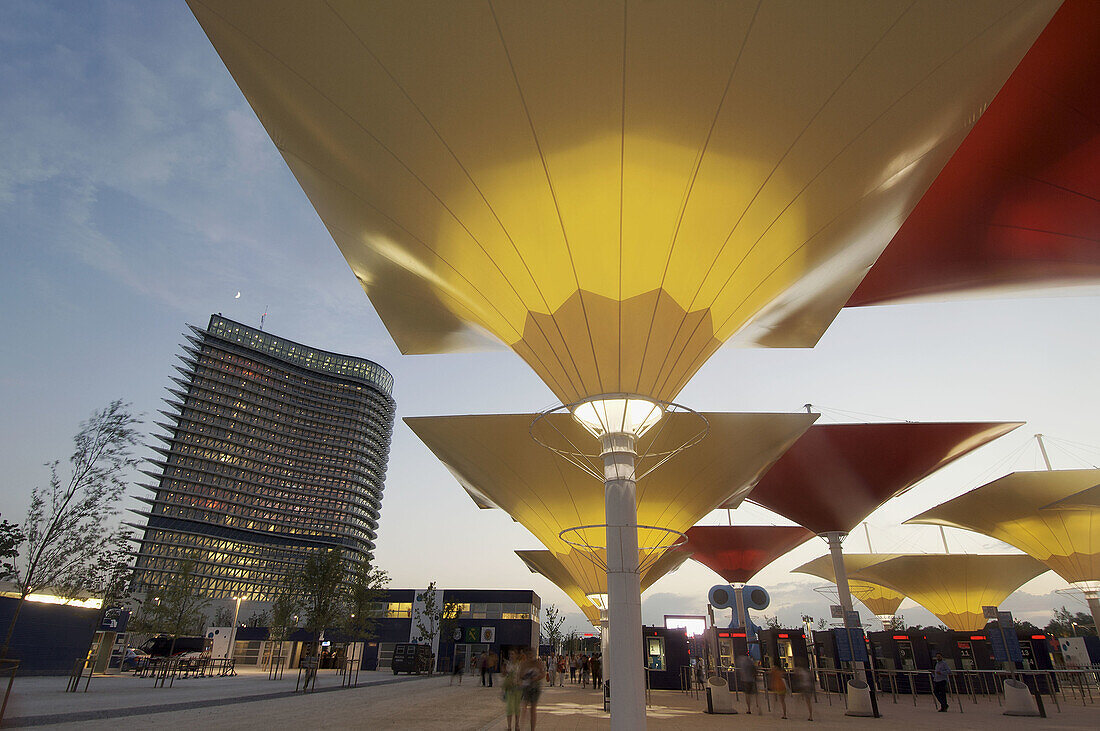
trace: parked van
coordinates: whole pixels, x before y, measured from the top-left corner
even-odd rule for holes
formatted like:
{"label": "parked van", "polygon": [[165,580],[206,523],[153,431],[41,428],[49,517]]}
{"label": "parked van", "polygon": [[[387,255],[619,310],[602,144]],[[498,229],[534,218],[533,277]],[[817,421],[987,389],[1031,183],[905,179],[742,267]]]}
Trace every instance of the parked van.
{"label": "parked van", "polygon": [[175,638],[174,643],[172,636],[160,635],[147,640],[141,647],[148,655],[155,657],[166,657],[170,654],[178,655],[191,652],[200,653],[206,650],[207,642],[206,638],[194,636],[180,636]]}
{"label": "parked van", "polygon": [[430,671],[432,659],[431,646],[412,643],[399,643],[395,645],[392,661],[392,668],[395,676],[400,672],[406,672],[410,674],[419,674]]}

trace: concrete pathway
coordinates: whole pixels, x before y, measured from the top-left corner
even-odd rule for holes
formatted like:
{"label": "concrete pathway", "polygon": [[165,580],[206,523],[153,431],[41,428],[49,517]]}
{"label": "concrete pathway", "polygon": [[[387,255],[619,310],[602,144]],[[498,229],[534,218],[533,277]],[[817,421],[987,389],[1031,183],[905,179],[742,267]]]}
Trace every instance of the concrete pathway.
{"label": "concrete pathway", "polygon": [[[386,729],[464,729],[490,731],[505,728],[499,685],[491,690],[467,675],[462,685],[448,685],[449,676],[415,677],[401,676],[395,684],[393,674],[365,673],[359,689],[340,689],[338,676],[321,674],[318,686],[334,690],[307,695],[288,693],[284,688],[274,697],[262,676],[223,679],[220,692],[201,688],[202,678],[186,688],[155,690],[139,679],[140,689],[132,685],[134,678],[111,678],[87,694],[64,694],[64,679],[23,679],[31,681],[50,681],[51,690],[22,688],[19,717],[12,725],[39,724],[50,721],[67,721],[51,728],[66,729],[117,729],[121,726],[216,729],[353,728]],[[883,719],[845,717],[843,703],[833,696],[831,706],[823,695],[814,706],[815,722],[807,723],[805,704],[797,697],[788,699],[788,721],[765,705],[760,713],[719,716],[705,714],[705,701],[676,691],[652,691],[652,703],[647,712],[649,729],[762,728],[854,729],[864,727],[881,731],[902,727],[909,731],[982,728],[1001,730],[1100,729],[1100,704],[1062,703],[1062,713],[1049,704],[1047,719],[1005,717],[995,700],[964,701],[961,714],[956,704],[949,713],[936,713],[928,697],[919,697],[917,707],[907,698],[882,703]],[[571,686],[543,690],[537,720],[537,729],[608,729],[610,725],[599,691]],[[63,713],[89,712],[85,704],[94,702],[102,716],[80,720],[58,717]],[[171,708],[176,703],[193,704],[183,708]],[[194,697],[204,693],[212,694],[206,699]]]}
{"label": "concrete pathway", "polygon": [[[17,677],[6,710],[4,725],[13,727],[155,714],[296,696],[297,671],[285,673],[281,679],[269,680],[267,673],[244,668],[234,677],[177,678],[171,687],[153,688],[153,678],[139,678],[130,673],[120,675],[94,676],[84,692],[85,680],[77,693],[65,693],[67,677]],[[360,672],[359,686],[394,684],[426,679],[426,677],[405,675],[395,676],[390,672]],[[321,670],[317,678],[316,693],[344,690],[338,670]]]}

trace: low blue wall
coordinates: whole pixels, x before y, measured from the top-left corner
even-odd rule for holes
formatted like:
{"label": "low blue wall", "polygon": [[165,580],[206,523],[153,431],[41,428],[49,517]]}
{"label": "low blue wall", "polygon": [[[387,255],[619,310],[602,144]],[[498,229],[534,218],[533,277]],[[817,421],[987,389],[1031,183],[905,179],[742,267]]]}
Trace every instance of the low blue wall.
{"label": "low blue wall", "polygon": [[[99,624],[100,610],[34,602],[25,602],[15,627],[7,657],[21,659],[18,676],[37,675],[68,675],[72,670],[75,661],[85,656]],[[0,597],[0,638],[4,637],[19,600],[8,597]]]}

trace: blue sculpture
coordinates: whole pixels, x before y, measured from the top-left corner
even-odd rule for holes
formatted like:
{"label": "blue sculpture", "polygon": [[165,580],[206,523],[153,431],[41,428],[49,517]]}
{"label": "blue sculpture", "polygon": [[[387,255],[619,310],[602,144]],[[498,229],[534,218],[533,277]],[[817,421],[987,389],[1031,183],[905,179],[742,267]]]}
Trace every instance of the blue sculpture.
{"label": "blue sculpture", "polygon": [[742,630],[741,614],[743,611],[748,626],[745,631],[749,652],[758,662],[761,658],[760,646],[757,636],[758,626],[749,618],[748,609],[765,610],[770,604],[770,595],[763,587],[752,585],[714,585],[708,593],[708,601],[716,609],[731,609],[732,618],[728,628]]}

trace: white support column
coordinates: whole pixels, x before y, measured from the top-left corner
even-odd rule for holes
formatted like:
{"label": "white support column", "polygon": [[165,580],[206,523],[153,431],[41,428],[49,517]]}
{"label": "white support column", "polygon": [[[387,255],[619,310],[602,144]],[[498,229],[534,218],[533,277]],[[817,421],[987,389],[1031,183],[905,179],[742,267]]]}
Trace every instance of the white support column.
{"label": "white support column", "polygon": [[[858,624],[850,623],[849,614],[853,608],[852,600],[842,550],[842,542],[847,533],[834,531],[823,534],[828,544],[833,565],[839,600],[844,612],[844,628],[862,629]],[[846,715],[869,715],[873,714],[878,717],[877,705],[873,687],[869,685],[872,711],[865,712],[853,710],[852,706]],[[864,674],[865,667],[863,661],[853,661],[854,677],[864,679]]]}
{"label": "white support column", "polygon": [[1094,591],[1088,591],[1085,595],[1090,612],[1094,623],[1094,627],[1100,628],[1100,592]]}
{"label": "white support column", "polygon": [[607,608],[601,608],[600,613],[601,647],[601,666],[603,670],[604,677],[606,678],[609,672],[610,650],[610,638],[609,615]]}
{"label": "white support column", "polygon": [[609,623],[613,628],[608,648],[611,652],[610,662],[605,663],[607,678],[611,680],[611,728],[616,731],[633,731],[644,729],[646,724],[641,625],[640,574],[638,570],[638,540],[635,477],[635,439],[633,433],[609,432],[601,436],[601,451],[604,467],[607,573]]}
{"label": "white support column", "polygon": [[841,532],[830,532],[823,534],[828,544],[833,565],[835,578],[840,604],[846,613],[852,610],[852,602],[842,550],[842,541],[846,534]]}

